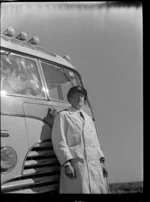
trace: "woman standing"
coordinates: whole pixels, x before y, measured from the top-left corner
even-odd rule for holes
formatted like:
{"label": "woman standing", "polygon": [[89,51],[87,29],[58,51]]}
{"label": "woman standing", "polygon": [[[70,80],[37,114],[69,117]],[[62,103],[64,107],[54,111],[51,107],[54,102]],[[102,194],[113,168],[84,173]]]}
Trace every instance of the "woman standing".
{"label": "woman standing", "polygon": [[61,165],[60,186],[60,193],[107,193],[106,185],[105,181],[105,177],[107,177],[107,172],[104,166],[104,156],[100,146],[94,124],[90,116],[89,116],[81,109],[87,99],[87,92],[85,89],[78,86],[73,86],[69,91],[67,95],[68,100],[71,105],[71,107],[58,113],[55,118],[52,133],[52,140],[54,151]]}

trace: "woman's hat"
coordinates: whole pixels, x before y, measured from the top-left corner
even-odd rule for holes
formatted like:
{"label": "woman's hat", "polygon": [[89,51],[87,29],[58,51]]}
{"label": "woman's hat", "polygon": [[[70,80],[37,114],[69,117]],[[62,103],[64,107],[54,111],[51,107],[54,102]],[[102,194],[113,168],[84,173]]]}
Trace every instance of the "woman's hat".
{"label": "woman's hat", "polygon": [[70,98],[77,92],[79,92],[83,94],[84,95],[84,99],[86,102],[87,98],[87,90],[84,88],[79,86],[75,86],[71,88],[70,89],[68,92],[67,96],[68,102]]}

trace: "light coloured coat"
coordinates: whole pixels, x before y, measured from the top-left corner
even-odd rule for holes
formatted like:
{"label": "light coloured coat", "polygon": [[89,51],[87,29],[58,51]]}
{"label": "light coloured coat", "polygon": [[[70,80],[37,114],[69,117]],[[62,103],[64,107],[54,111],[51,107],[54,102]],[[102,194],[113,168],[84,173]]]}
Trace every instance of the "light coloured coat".
{"label": "light coloured coat", "polygon": [[101,149],[95,128],[95,126],[90,116],[88,116],[82,109],[81,111],[84,117],[84,119],[80,116],[79,111],[71,107],[69,109],[61,111],[56,115],[53,127],[52,134],[52,140],[54,151],[61,165],[62,165],[68,160],[73,159],[72,163],[76,173],[77,177],[74,179],[69,178],[65,174],[63,165],[61,166],[60,184],[60,193],[106,193],[106,187],[105,180],[103,176],[102,169],[100,162],[100,158],[105,156],[104,155]]}

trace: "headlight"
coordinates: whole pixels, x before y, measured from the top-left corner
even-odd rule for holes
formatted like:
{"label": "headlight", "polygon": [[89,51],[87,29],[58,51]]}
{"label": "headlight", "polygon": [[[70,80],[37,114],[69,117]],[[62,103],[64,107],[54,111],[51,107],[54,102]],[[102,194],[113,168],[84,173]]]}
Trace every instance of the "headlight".
{"label": "headlight", "polygon": [[10,147],[6,146],[5,146],[1,148],[1,173],[7,173],[11,171],[16,166],[17,160],[17,155],[14,149]]}

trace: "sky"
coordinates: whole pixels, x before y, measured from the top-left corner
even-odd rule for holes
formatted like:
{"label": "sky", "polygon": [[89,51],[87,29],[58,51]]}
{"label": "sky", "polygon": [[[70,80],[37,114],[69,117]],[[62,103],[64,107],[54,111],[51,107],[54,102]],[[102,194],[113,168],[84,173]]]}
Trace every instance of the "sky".
{"label": "sky", "polygon": [[88,91],[89,98],[94,112],[101,141],[106,160],[106,165],[109,174],[108,178],[109,182],[120,182],[143,181],[143,93],[142,89],[143,77],[143,51],[142,47],[143,43],[142,39],[143,35],[142,28],[142,7],[112,7],[100,6],[86,7],[75,6],[69,7],[56,3],[35,3],[20,3],[2,4],[1,13],[1,33],[8,27],[11,26],[15,29],[17,34],[25,30],[28,34],[28,39],[35,35],[39,37],[41,46],[52,51],[61,56],[68,54],[71,58],[71,62],[80,73],[83,79],[85,86]]}

